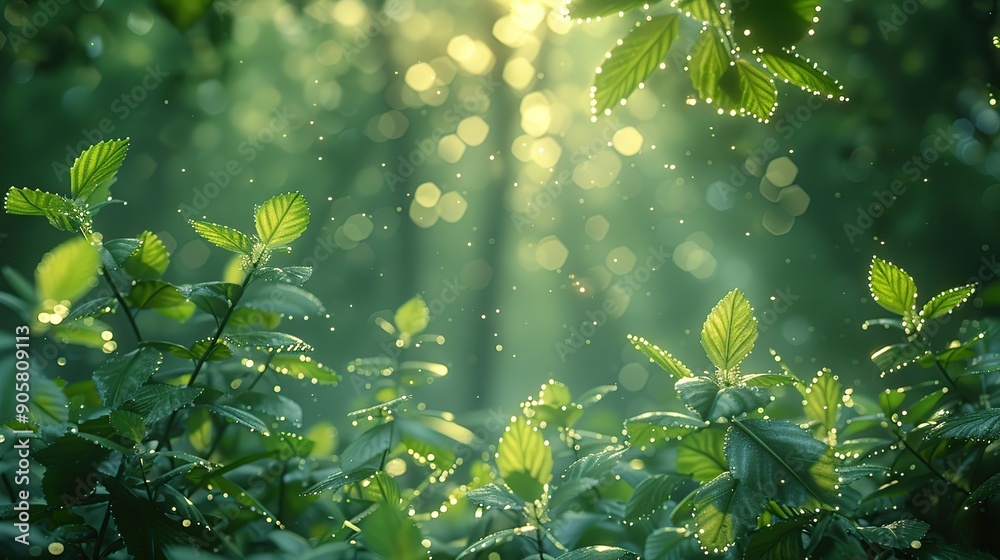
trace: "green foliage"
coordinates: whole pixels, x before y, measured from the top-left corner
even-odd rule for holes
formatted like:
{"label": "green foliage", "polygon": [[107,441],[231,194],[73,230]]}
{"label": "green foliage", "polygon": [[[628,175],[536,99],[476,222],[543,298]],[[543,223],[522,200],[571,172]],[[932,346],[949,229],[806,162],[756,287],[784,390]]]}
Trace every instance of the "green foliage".
{"label": "green foliage", "polygon": [[[726,3],[715,0],[672,0],[667,8],[659,8],[656,2],[638,2],[630,0],[574,0],[568,5],[570,16],[580,20],[636,11],[642,17],[608,54],[603,64],[598,68],[591,92],[593,113],[609,114],[616,105],[624,104],[629,95],[644,84],[658,67],[674,72],[682,67],[687,71],[692,85],[701,99],[718,107],[719,114],[747,115],[764,122],[773,114],[777,105],[777,92],[772,77],[816,95],[845,100],[836,81],[796,51],[797,43],[811,33],[818,18],[819,2],[795,0]],[[657,15],[671,8],[678,13]],[[685,25],[687,18],[696,22],[696,26]],[[688,33],[698,33],[697,38],[688,38]]]}

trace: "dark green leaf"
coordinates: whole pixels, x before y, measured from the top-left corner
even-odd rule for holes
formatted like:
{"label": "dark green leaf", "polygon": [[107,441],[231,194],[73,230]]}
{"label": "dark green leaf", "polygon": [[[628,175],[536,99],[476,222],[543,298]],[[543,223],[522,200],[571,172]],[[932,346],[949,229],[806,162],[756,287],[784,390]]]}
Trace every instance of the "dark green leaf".
{"label": "dark green leaf", "polygon": [[190,404],[203,392],[203,388],[193,387],[181,387],[163,384],[152,384],[142,387],[132,399],[123,404],[122,409],[142,414],[147,425],[163,420],[178,410]]}
{"label": "dark green leaf", "polygon": [[871,359],[883,373],[898,371],[915,360],[926,354],[926,352],[920,349],[913,344],[908,342],[904,342],[886,346],[872,354]]}
{"label": "dark green leaf", "polygon": [[203,339],[192,344],[188,351],[193,360],[216,361],[223,361],[233,357],[233,352],[224,341],[218,341],[214,345],[210,339]]}
{"label": "dark green leaf", "polygon": [[519,511],[524,508],[524,501],[518,498],[509,487],[501,483],[492,483],[469,491],[467,497],[470,502],[479,506],[487,506],[501,510],[508,510]]}
{"label": "dark green leaf", "polygon": [[701,553],[694,538],[684,528],[667,527],[654,530],[645,541],[643,558],[647,560],[685,560],[695,557]]}
{"label": "dark green leaf", "polygon": [[66,320],[72,320],[87,317],[98,317],[105,314],[113,312],[118,306],[118,300],[114,297],[102,297],[74,306],[71,311],[66,317]]}
{"label": "dark green leaf", "polygon": [[110,492],[110,507],[118,532],[121,536],[130,555],[147,560],[168,560],[167,551],[171,545],[194,545],[196,541],[185,533],[181,521],[168,518],[147,500],[136,495],[124,482],[107,476],[103,482]]}
{"label": "dark green leaf", "polygon": [[810,516],[801,516],[790,520],[772,524],[755,533],[751,538],[745,554],[746,558],[753,558],[757,560],[780,560],[806,558],[803,545],[803,529],[812,522]]}
{"label": "dark green leaf", "polygon": [[906,519],[897,521],[881,526],[858,527],[857,532],[860,537],[869,542],[891,548],[901,549],[920,548],[920,541],[931,527],[927,523],[914,519]]}
{"label": "dark green leaf", "polygon": [[117,173],[125,158],[129,145],[129,138],[124,139],[110,140],[101,142],[88,148],[78,156],[70,170],[71,188],[71,193],[73,197],[85,202],[90,202],[91,195],[97,190],[99,186],[113,178]]}
{"label": "dark green leaf", "polygon": [[736,27],[733,36],[738,37],[746,50],[751,50],[746,47],[760,47],[768,51],[774,51],[793,46],[806,35],[813,24],[813,18],[817,16],[815,9],[819,2],[818,0],[771,0],[767,2],[754,1],[733,3],[733,17]]}
{"label": "dark green leaf", "polygon": [[745,534],[756,525],[757,518],[761,513],[766,501],[759,498],[757,492],[748,492],[744,490],[745,485],[729,473],[725,472],[703,486],[695,493],[692,501],[695,522],[698,528],[696,535],[702,547],[709,552],[718,553],[727,551],[737,539]]}
{"label": "dark green leaf", "polygon": [[188,320],[195,310],[195,306],[181,293],[177,287],[161,280],[142,280],[135,283],[132,289],[125,298],[127,303],[134,309],[154,309],[167,316],[182,321]]}
{"label": "dark green leaf", "polygon": [[966,500],[966,505],[970,505],[976,503],[989,499],[1000,493],[1000,474],[995,474],[976,488]]}
{"label": "dark green leaf", "polygon": [[666,502],[677,488],[690,480],[682,476],[671,474],[657,474],[644,479],[635,489],[626,504],[625,520],[634,521],[658,511]]}
{"label": "dark green leaf", "polygon": [[205,408],[218,415],[227,418],[254,431],[261,433],[265,437],[270,436],[270,432],[266,424],[253,414],[227,405],[219,405],[209,404]]}
{"label": "dark green leaf", "polygon": [[596,545],[583,548],[572,551],[559,556],[557,560],[638,560],[639,556],[633,552],[624,549],[602,545]]}
{"label": "dark green leaf", "polygon": [[455,560],[460,560],[468,556],[477,554],[483,551],[511,541],[520,536],[527,535],[531,535],[537,529],[531,525],[527,525],[521,527],[501,530],[485,537],[477,541],[468,547],[455,557]]}
{"label": "dark green leaf", "polygon": [[134,254],[141,247],[142,243],[139,239],[133,238],[120,238],[102,242],[101,260],[105,267],[116,270],[122,266],[128,258]]}
{"label": "dark green leaf", "polygon": [[345,486],[357,483],[370,478],[377,472],[375,469],[367,468],[362,468],[346,473],[339,471],[327,477],[310,487],[302,493],[303,496],[316,495],[327,491],[331,491],[335,492]]}
{"label": "dark green leaf", "polygon": [[208,282],[189,286],[179,287],[180,292],[184,295],[200,309],[214,316],[220,320],[239,299],[244,291],[240,285],[221,282]]}
{"label": "dark green leaf", "polygon": [[686,414],[675,412],[650,412],[625,420],[625,428],[632,446],[642,448],[648,444],[654,444],[660,441],[686,435],[697,431],[709,425],[707,422]]}
{"label": "dark green leaf", "polygon": [[350,471],[369,465],[374,458],[379,457],[393,444],[393,428],[390,421],[389,423],[379,425],[366,431],[346,448],[341,455],[341,467],[346,471]]}
{"label": "dark green leaf", "polygon": [[299,286],[306,282],[311,276],[313,271],[312,267],[306,266],[290,266],[281,268],[273,267],[260,267],[254,271],[255,278],[266,281],[281,282]]}
{"label": "dark green leaf", "polygon": [[95,388],[107,407],[111,409],[116,409],[127,401],[138,395],[145,382],[158,370],[162,360],[162,356],[159,351],[149,347],[144,347],[126,354],[110,358],[97,368],[93,375]]}
{"label": "dark green leaf", "polygon": [[42,484],[47,502],[51,504],[64,503],[76,503],[87,497],[97,485],[100,480],[98,468],[109,454],[108,450],[100,447],[76,435],[67,435],[56,439],[46,447],[32,451],[31,458],[47,468],[42,476]]}
{"label": "dark green leaf", "polygon": [[274,514],[255,497],[249,493],[243,488],[222,475],[220,468],[214,472],[219,473],[210,478],[211,484],[220,494],[227,494],[229,499],[232,499],[243,506],[263,518],[267,523],[272,524],[280,529],[284,529],[283,525]]}
{"label": "dark green leaf", "polygon": [[147,427],[143,417],[136,413],[123,410],[114,410],[110,416],[110,421],[112,425],[118,433],[134,442],[140,442],[144,440],[147,432]]}
{"label": "dark green leaf", "polygon": [[623,101],[650,76],[660,64],[678,35],[678,16],[673,14],[653,18],[633,28],[611,52],[596,74],[593,88],[594,112],[609,112],[611,108]]}
{"label": "dark green leaf", "polygon": [[376,511],[366,518],[362,524],[362,534],[365,538],[365,543],[370,550],[382,558],[394,560],[426,560],[430,557],[425,547],[422,543],[423,538],[420,530],[410,517],[390,508],[380,507]]}
{"label": "dark green leaf", "polygon": [[271,330],[276,328],[280,323],[282,318],[280,314],[273,311],[259,309],[249,306],[241,306],[233,311],[228,326],[233,329]]}
{"label": "dark green leaf", "polygon": [[931,429],[925,437],[929,440],[945,438],[991,442],[1000,438],[1000,408],[975,411],[949,416]]}
{"label": "dark green leaf", "polygon": [[705,377],[684,378],[675,383],[675,388],[685,405],[709,421],[737,416],[754,411],[767,405],[770,401],[770,395],[766,389],[755,387],[730,387],[720,388],[715,382]]}

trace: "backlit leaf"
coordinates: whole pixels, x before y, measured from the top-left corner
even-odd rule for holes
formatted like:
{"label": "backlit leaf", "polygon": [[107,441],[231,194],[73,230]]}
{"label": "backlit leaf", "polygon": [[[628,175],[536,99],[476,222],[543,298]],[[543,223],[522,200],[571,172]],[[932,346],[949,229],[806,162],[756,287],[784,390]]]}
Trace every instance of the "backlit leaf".
{"label": "backlit leaf", "polygon": [[649,77],[660,64],[678,35],[678,15],[672,14],[654,18],[639,25],[631,30],[611,52],[596,74],[593,87],[594,111],[602,113],[617,105],[626,98]]}
{"label": "backlit leaf", "polygon": [[701,343],[711,361],[720,370],[726,372],[735,371],[746,356],[751,352],[758,333],[757,325],[753,315],[753,310],[749,302],[739,290],[733,290],[722,299],[710,313],[704,324],[701,336]]}
{"label": "backlit leaf", "polygon": [[145,383],[159,368],[162,361],[162,356],[159,351],[149,347],[143,347],[129,353],[111,357],[95,370],[93,377],[96,390],[108,408],[116,409],[127,401],[137,396]]}
{"label": "backlit leaf", "polygon": [[496,463],[501,477],[514,492],[525,501],[533,501],[542,495],[544,486],[552,479],[553,458],[551,449],[546,443],[542,434],[537,428],[522,417],[517,417],[507,427],[497,447]]}
{"label": "backlit leaf", "polygon": [[71,194],[75,198],[86,202],[101,184],[105,183],[117,174],[125,158],[129,145],[129,138],[124,139],[109,140],[101,142],[86,149],[75,161],[70,171],[71,187]]}
{"label": "backlit leaf", "polygon": [[693,376],[692,372],[681,361],[674,357],[669,353],[643,338],[632,335],[628,335],[628,339],[634,346],[638,350],[647,356],[651,361],[659,366],[666,372],[679,378],[689,377]]}
{"label": "backlit leaf", "polygon": [[219,247],[232,252],[240,254],[250,254],[253,250],[253,242],[248,236],[237,230],[223,225],[213,223],[190,220],[189,223],[202,238]]}
{"label": "backlit leaf", "polygon": [[300,192],[291,192],[271,198],[258,207],[255,213],[255,224],[259,239],[269,248],[284,245],[299,237],[308,226],[310,215],[308,207]]}
{"label": "backlit leaf", "polygon": [[158,236],[149,231],[145,231],[138,237],[142,245],[123,262],[122,268],[135,279],[156,279],[163,275],[169,264],[169,254]]}
{"label": "backlit leaf", "polygon": [[902,269],[878,257],[874,257],[870,266],[869,285],[870,291],[874,301],[887,310],[899,315],[903,315],[912,312],[917,296],[917,288],[912,278]]}
{"label": "backlit leaf", "polygon": [[808,62],[795,53],[777,52],[760,53],[759,57],[764,67],[778,78],[798,86],[807,91],[831,97],[839,94],[841,89],[837,82],[813,64]]}

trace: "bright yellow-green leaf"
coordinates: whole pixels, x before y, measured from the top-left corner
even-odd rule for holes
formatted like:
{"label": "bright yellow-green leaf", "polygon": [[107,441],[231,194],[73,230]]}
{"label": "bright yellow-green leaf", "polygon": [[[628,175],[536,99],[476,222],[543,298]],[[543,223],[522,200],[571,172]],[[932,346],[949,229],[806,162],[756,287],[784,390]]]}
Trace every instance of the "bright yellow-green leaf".
{"label": "bright yellow-green leaf", "polygon": [[273,197],[260,206],[256,211],[255,218],[256,229],[260,240],[269,248],[284,245],[299,237],[307,228],[310,217],[309,209],[300,192],[291,192]]}
{"label": "bright yellow-green leaf", "polygon": [[740,59],[726,70],[720,80],[720,87],[718,95],[718,106],[731,114],[748,115],[763,121],[772,115],[777,103],[777,93],[773,79],[746,60]]}
{"label": "bright yellow-green leaf", "polygon": [[250,254],[253,249],[253,242],[248,236],[237,230],[222,225],[206,222],[190,220],[189,222],[198,234],[206,240],[215,245],[226,250],[241,254]]}
{"label": "bright yellow-green leaf", "polygon": [[678,36],[678,15],[673,14],[654,18],[639,25],[631,30],[612,51],[595,76],[593,97],[596,102],[593,111],[602,112],[613,107],[629,96],[642,83],[646,80],[659,65]]}
{"label": "bright yellow-green leaf", "polygon": [[497,447],[496,463],[501,477],[520,498],[526,501],[533,501],[541,496],[545,486],[552,478],[553,458],[551,448],[547,445],[541,432],[527,420],[518,416],[506,429]]}
{"label": "bright yellow-green leaf", "polygon": [[795,53],[776,52],[760,54],[760,59],[765,68],[777,77],[787,82],[798,86],[808,91],[832,97],[840,93],[841,88],[837,82],[814,64],[808,62]]}
{"label": "bright yellow-green leaf", "polygon": [[654,363],[670,374],[681,378],[693,376],[692,372],[679,360],[664,350],[641,337],[632,335],[628,335],[628,339],[634,346],[638,350],[644,354]]}
{"label": "bright yellow-green leaf", "polygon": [[43,257],[35,272],[35,281],[39,300],[43,302],[48,301],[58,303],[65,300],[72,301],[87,293],[94,285],[100,262],[97,249],[84,238],[75,238],[57,246]]}
{"label": "bright yellow-green leaf", "polygon": [[875,302],[887,310],[900,315],[905,315],[912,312],[917,298],[917,290],[914,280],[903,269],[875,256],[870,267],[869,284],[870,291]]}
{"label": "bright yellow-green leaf", "polygon": [[751,305],[744,295],[737,289],[726,295],[710,313],[704,324],[701,336],[701,343],[709,358],[721,371],[728,372],[735,371],[743,360],[751,351],[758,334],[758,330]]}
{"label": "bright yellow-green leaf", "polygon": [[169,264],[169,254],[158,236],[149,231],[144,231],[139,237],[142,244],[132,255],[127,258],[123,264],[123,269],[135,279],[157,279],[165,272]]}
{"label": "bright yellow-green leaf", "polygon": [[7,192],[4,203],[6,212],[13,215],[44,216],[54,228],[65,231],[75,231],[77,227],[75,219],[84,215],[67,199],[61,196],[43,191],[12,187]]}
{"label": "bright yellow-green leaf", "polygon": [[423,299],[420,295],[416,295],[398,308],[395,313],[394,320],[397,329],[402,333],[403,337],[408,339],[422,332],[428,325],[430,318],[430,314],[429,309]]}
{"label": "bright yellow-green leaf", "polygon": [[75,161],[70,171],[71,181],[71,193],[73,197],[80,200],[87,201],[98,187],[115,176],[124,161],[129,145],[129,138],[104,141],[92,146],[83,152]]}
{"label": "bright yellow-green leaf", "polygon": [[969,284],[964,286],[953,288],[945,291],[935,296],[923,306],[920,314],[923,319],[928,320],[944,316],[951,312],[963,303],[976,291],[976,284]]}
{"label": "bright yellow-green leaf", "polygon": [[689,76],[693,86],[697,89],[700,97],[710,102],[718,97],[720,92],[720,80],[730,65],[730,54],[718,32],[714,28],[710,27],[703,31],[690,51]]}

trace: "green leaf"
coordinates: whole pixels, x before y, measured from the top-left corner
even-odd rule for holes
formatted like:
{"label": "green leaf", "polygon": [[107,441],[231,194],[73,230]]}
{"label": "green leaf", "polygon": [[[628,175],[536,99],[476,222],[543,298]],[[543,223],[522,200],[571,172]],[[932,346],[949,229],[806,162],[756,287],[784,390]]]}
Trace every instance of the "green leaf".
{"label": "green leaf", "polygon": [[633,552],[624,549],[602,545],[594,545],[568,552],[558,557],[558,560],[638,560],[639,556]]}
{"label": "green leaf", "polygon": [[530,535],[536,531],[535,527],[531,525],[526,525],[521,527],[509,529],[505,529],[491,534],[477,541],[468,547],[455,557],[455,560],[460,560],[468,556],[477,554],[485,550],[513,541],[515,538],[526,535]]}
{"label": "green leaf", "polygon": [[944,316],[952,312],[959,306],[964,303],[972,296],[976,289],[976,284],[969,284],[964,286],[949,289],[935,296],[925,304],[920,312],[920,317],[926,320],[930,320]]}
{"label": "green leaf", "polygon": [[919,399],[913,406],[909,407],[909,411],[905,418],[906,422],[910,423],[916,426],[930,418],[940,410],[938,404],[948,391],[946,387],[927,395]]}
{"label": "green leaf", "polygon": [[743,2],[733,3],[733,18],[736,24],[733,35],[739,39],[745,50],[753,50],[746,47],[760,47],[768,51],[778,51],[792,46],[806,36],[813,23],[813,18],[817,16],[816,8],[819,0],[770,0],[766,2]]}
{"label": "green leaf", "polygon": [[745,386],[752,387],[766,388],[791,385],[797,385],[802,382],[796,377],[787,373],[755,373],[741,376],[739,380],[740,384]]}
{"label": "green leaf", "polygon": [[[213,345],[211,339],[203,339],[192,344],[188,351],[194,360],[217,361],[223,361],[233,357],[233,352],[224,341],[218,341]],[[210,347],[212,351],[209,353]]]}
{"label": "green leaf", "polygon": [[213,223],[189,220],[190,224],[200,236],[209,242],[221,248],[235,253],[248,255],[252,253],[253,249],[253,242],[249,237],[238,230],[221,225]]}
{"label": "green leaf", "polygon": [[869,279],[869,288],[874,301],[886,310],[901,315],[912,313],[916,302],[917,290],[914,280],[904,270],[875,256],[871,263]]}
{"label": "green leaf", "polygon": [[723,40],[715,29],[710,27],[701,33],[690,52],[690,61],[688,65],[689,76],[693,86],[697,89],[700,97],[711,103],[719,97],[720,91],[720,80],[731,64],[731,56]]}
{"label": "green leaf", "polygon": [[376,503],[395,509],[399,507],[401,500],[400,490],[394,479],[384,471],[378,471],[367,481],[350,485],[346,488],[345,498],[351,501],[359,500]]}
{"label": "green leaf", "polygon": [[968,506],[991,498],[1000,493],[1000,472],[989,478],[977,487],[965,501],[965,505]]}
{"label": "green leaf", "polygon": [[312,351],[312,347],[297,337],[284,333],[265,331],[256,331],[225,335],[225,340],[228,344],[240,347],[248,347],[269,352],[295,352],[299,353]]}
{"label": "green leaf", "polygon": [[747,61],[739,58],[734,65],[728,67],[721,77],[719,84],[718,106],[732,115],[749,115],[761,121],[765,121],[772,115],[777,103],[777,93],[773,79]]}
{"label": "green leaf", "polygon": [[302,425],[303,415],[301,406],[294,400],[283,395],[269,391],[265,392],[243,391],[227,398],[226,404],[242,410],[253,410],[255,414],[268,416],[279,422],[283,422],[298,425]]}
{"label": "green leaf", "polygon": [[233,311],[228,324],[231,329],[271,330],[275,329],[281,322],[282,318],[280,314],[269,310],[258,309],[248,306],[241,306]]}
{"label": "green leaf", "polygon": [[550,509],[570,501],[599,485],[602,479],[611,474],[614,468],[628,448],[609,448],[602,451],[584,456],[574,462],[561,475],[558,486],[551,493],[549,504]]}
{"label": "green leaf", "polygon": [[361,482],[372,477],[378,471],[370,468],[362,468],[347,472],[339,471],[323,479],[307,489],[300,495],[307,496],[320,494],[324,492],[331,491],[335,492],[345,486]]}
{"label": "green leaf", "polygon": [[766,502],[758,497],[756,492],[747,493],[744,489],[744,484],[729,473],[725,472],[703,486],[695,493],[692,501],[695,522],[698,528],[695,533],[700,544],[707,551],[713,553],[725,552],[734,544],[737,538],[742,536],[755,527],[757,518],[761,513]]}
{"label": "green leaf", "polygon": [[551,449],[538,429],[527,420],[518,416],[508,425],[497,447],[496,463],[501,477],[514,492],[525,501],[533,501],[542,495],[544,486],[552,479],[553,458]]}
{"label": "green leaf", "polygon": [[110,422],[117,432],[135,442],[140,442],[145,439],[147,428],[144,418],[140,415],[133,412],[122,410],[114,410],[110,416]]}
{"label": "green leaf", "polygon": [[684,378],[675,383],[675,388],[685,405],[696,412],[704,419],[708,421],[713,421],[723,418],[729,418],[755,411],[768,405],[771,401],[770,393],[765,389],[756,387],[720,387],[711,380],[705,377]]}
{"label": "green leaf", "polygon": [[769,70],[773,75],[784,81],[798,86],[807,91],[831,97],[835,96],[840,94],[841,88],[837,82],[814,64],[806,61],[797,54],[778,51],[773,53],[762,53],[758,56],[765,69]]}
{"label": "green leaf", "polygon": [[504,484],[491,483],[469,491],[467,495],[468,500],[472,503],[482,507],[486,506],[505,511],[521,511],[524,507],[524,501],[518,498],[509,487]]}
{"label": "green leaf", "polygon": [[420,530],[409,516],[403,515],[394,509],[381,507],[366,518],[362,524],[362,534],[365,538],[366,547],[379,557],[389,560],[427,560],[429,556],[427,549],[422,543],[423,537]]}
{"label": "green leaf", "polygon": [[733,476],[746,483],[747,489],[758,494],[765,499],[772,499],[791,506],[819,505],[837,502],[839,479],[833,452],[826,444],[813,438],[809,433],[788,421],[744,420],[733,424],[728,433],[724,452]]}
{"label": "green leaf", "polygon": [[803,402],[804,413],[807,418],[818,423],[822,428],[817,435],[822,439],[826,439],[831,432],[835,431],[843,396],[843,386],[829,370],[821,370],[806,389],[804,389]]}
{"label": "green leaf", "polygon": [[632,446],[642,448],[648,444],[654,444],[659,441],[683,436],[697,431],[709,425],[708,422],[689,415],[677,412],[649,412],[625,420],[626,433]]}
{"label": "green leaf", "polygon": [[32,451],[32,459],[45,466],[46,470],[42,476],[42,484],[47,503],[73,503],[84,499],[91,493],[102,479],[98,469],[105,458],[109,455],[109,451],[75,435],[67,435],[56,439],[46,447]]}
{"label": "green leaf", "polygon": [[393,430],[392,421],[377,426],[366,431],[344,449],[341,455],[341,466],[346,472],[368,465],[374,458],[382,456],[393,443]]}
{"label": "green leaf", "polygon": [[[268,523],[273,524],[280,529],[284,529],[284,526],[273,513],[256,498],[240,486],[220,474],[216,474],[209,479],[211,484],[218,493],[224,495],[242,505],[247,509],[255,513],[261,517]],[[216,498],[221,498],[221,495],[217,495]],[[217,473],[221,469],[215,469]]]}
{"label": "green leaf", "polygon": [[159,351],[149,347],[143,347],[127,354],[111,357],[95,370],[93,376],[95,388],[107,407],[113,410],[117,408],[127,401],[137,396],[145,383],[159,368],[162,362],[162,356]]}
{"label": "green leaf", "polygon": [[684,364],[667,352],[643,338],[632,335],[628,335],[628,339],[634,346],[638,350],[647,356],[651,362],[655,363],[668,373],[679,378],[689,377],[693,376],[692,372]]}
{"label": "green leaf", "polygon": [[169,264],[169,254],[158,236],[149,231],[144,231],[140,235],[141,246],[123,262],[122,267],[129,275],[136,279],[156,279],[163,275]]}
{"label": "green leaf", "polygon": [[[30,422],[38,426],[59,425],[69,421],[69,405],[67,396],[60,385],[39,371],[35,370],[31,372],[30,385],[30,411],[28,415]],[[13,362],[11,364],[13,370]]]}
{"label": "green leaf", "polygon": [[394,315],[394,322],[397,328],[401,333],[405,341],[423,331],[429,323],[430,317],[430,311],[422,297],[420,295],[416,295],[398,308]]}
{"label": "green leaf", "polygon": [[218,415],[231,420],[252,430],[260,433],[266,437],[270,437],[270,431],[264,422],[254,415],[231,406],[210,404],[204,406],[210,411]]}
{"label": "green leaf", "polygon": [[85,294],[95,285],[100,262],[97,250],[85,238],[74,238],[57,246],[51,251],[45,254],[35,271],[35,283],[39,300],[51,311],[50,305],[66,301],[73,301]]}
{"label": "green leaf", "polygon": [[322,384],[335,385],[340,381],[341,377],[331,369],[303,354],[297,354],[282,353],[273,356],[267,365],[276,372],[303,380],[308,379],[313,384]]}
{"label": "green leaf", "polygon": [[617,385],[601,385],[593,388],[580,395],[577,404],[583,407],[598,403],[607,395],[618,390]]}
{"label": "green leaf", "polygon": [[947,417],[931,429],[924,438],[930,440],[945,438],[964,440],[970,440],[991,442],[1000,438],[1000,408],[994,408],[963,413]]}
{"label": "green leaf", "polygon": [[753,315],[753,309],[743,294],[737,289],[726,295],[709,314],[704,324],[701,336],[701,343],[711,361],[722,372],[737,371],[740,363],[751,352],[758,333],[757,325]]}
{"label": "green leaf", "polygon": [[11,187],[5,197],[4,204],[6,212],[11,215],[44,216],[54,228],[64,231],[76,231],[79,226],[79,219],[85,215],[70,200],[58,195],[39,190]]}
{"label": "green leaf", "polygon": [[901,549],[920,548],[920,539],[924,537],[930,528],[927,523],[914,519],[904,519],[881,526],[857,527],[857,534],[863,539],[871,543],[892,548]]}
{"label": "green leaf", "polygon": [[684,560],[695,557],[700,554],[696,542],[685,529],[674,527],[664,527],[651,532],[645,541],[643,558],[647,560]]}
{"label": "green leaf", "polygon": [[803,545],[803,529],[812,522],[810,516],[800,516],[793,519],[772,524],[755,533],[750,540],[744,557],[762,560],[781,560],[807,557]]}
{"label": "green leaf", "polygon": [[180,292],[199,308],[220,320],[241,297],[244,289],[239,285],[220,282],[208,282],[189,286],[182,286],[178,288]]}
{"label": "green leaf", "polygon": [[194,313],[196,306],[183,295],[177,287],[161,280],[141,280],[136,282],[131,290],[125,298],[126,302],[134,309],[154,309],[172,318],[182,321],[187,320]]}
{"label": "green leaf", "polygon": [[134,238],[120,238],[102,242],[101,247],[101,260],[105,267],[116,270],[121,267],[128,258],[134,254],[143,245],[141,240]]}
{"label": "green leaf", "polygon": [[115,297],[109,296],[107,297],[102,297],[74,306],[69,314],[65,318],[66,321],[87,317],[98,317],[105,314],[114,312],[118,306],[118,301]]}
{"label": "green leaf", "polygon": [[567,6],[570,17],[582,19],[601,17],[622,12],[626,12],[635,8],[641,7],[645,4],[654,4],[660,0],[572,0]]}
{"label": "green leaf", "polygon": [[678,35],[678,16],[673,14],[653,18],[633,28],[610,53],[596,74],[593,88],[594,112],[609,112],[611,108],[623,101],[650,76],[660,64]]}
{"label": "green leaf", "polygon": [[679,0],[675,2],[676,8],[698,22],[706,26],[712,26],[721,31],[727,30],[731,28],[732,18],[731,12],[727,5],[725,8],[721,8],[719,0]]}
{"label": "green leaf", "polygon": [[192,403],[203,392],[203,388],[193,387],[181,387],[163,384],[150,384],[142,387],[134,397],[122,405],[121,409],[135,412],[143,416],[147,425],[155,423],[168,417],[175,412]]}
{"label": "green leaf", "polygon": [[129,146],[129,138],[104,141],[92,146],[84,151],[75,161],[70,171],[71,187],[71,193],[74,198],[87,202],[100,185],[110,180],[116,175],[124,160]]}
{"label": "green leaf", "polygon": [[269,248],[285,245],[297,238],[304,232],[308,225],[310,217],[309,209],[300,192],[291,192],[273,197],[261,205],[255,212],[255,224],[259,239]]}
{"label": "green leaf", "polygon": [[691,479],[682,476],[671,474],[660,474],[647,477],[636,487],[626,504],[625,519],[629,521],[635,521],[652,514],[659,510],[679,487]]}
{"label": "green leaf", "polygon": [[683,438],[679,443],[677,447],[676,469],[678,473],[692,476],[696,481],[707,482],[713,479],[723,472],[728,470],[728,464],[723,451],[724,439],[724,433],[719,430],[703,430]]}
{"label": "green leaf", "polygon": [[266,281],[281,282],[299,286],[305,283],[311,276],[313,272],[312,267],[306,266],[291,266],[282,268],[272,267],[260,267],[254,271],[254,277],[260,280]]}
{"label": "green leaf", "polygon": [[927,352],[908,342],[904,342],[883,347],[871,355],[871,359],[883,374],[902,369],[905,366],[927,354]]}
{"label": "green leaf", "polygon": [[860,464],[856,465],[839,467],[838,472],[842,479],[842,485],[847,485],[866,477],[883,476],[891,472],[887,466]]}
{"label": "green leaf", "polygon": [[180,520],[171,520],[145,498],[139,498],[123,481],[106,476],[103,481],[110,493],[110,509],[117,529],[128,553],[133,557],[149,560],[168,560],[167,552],[172,545],[194,545],[196,541],[185,533]]}

